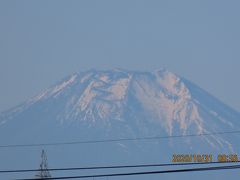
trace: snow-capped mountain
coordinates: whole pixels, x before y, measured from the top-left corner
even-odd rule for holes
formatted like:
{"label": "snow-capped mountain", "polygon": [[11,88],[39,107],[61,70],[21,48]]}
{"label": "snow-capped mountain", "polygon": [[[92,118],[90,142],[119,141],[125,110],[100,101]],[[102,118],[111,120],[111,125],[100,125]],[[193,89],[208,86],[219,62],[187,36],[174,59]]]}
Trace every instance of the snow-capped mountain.
{"label": "snow-capped mountain", "polygon": [[[103,71],[92,70],[73,74],[65,79],[22,104],[1,114],[0,119],[0,139],[2,144],[41,143],[61,142],[79,140],[92,140],[145,137],[199,134],[240,130],[240,114],[215,98],[197,86],[185,79],[167,70],[163,69],[152,72],[144,72],[130,71],[119,69],[113,69],[115,70]],[[153,140],[149,142],[117,142],[113,144],[108,144],[100,147],[102,153],[111,154],[110,158],[116,153],[125,153],[132,157],[132,154],[149,154],[144,158],[155,159],[157,154],[184,152],[233,152],[237,151],[238,134],[232,134],[230,135],[214,135],[195,137],[158,140]],[[97,150],[87,147],[83,153],[93,153]],[[79,153],[84,148],[80,147]],[[96,155],[95,160],[100,157]]]}

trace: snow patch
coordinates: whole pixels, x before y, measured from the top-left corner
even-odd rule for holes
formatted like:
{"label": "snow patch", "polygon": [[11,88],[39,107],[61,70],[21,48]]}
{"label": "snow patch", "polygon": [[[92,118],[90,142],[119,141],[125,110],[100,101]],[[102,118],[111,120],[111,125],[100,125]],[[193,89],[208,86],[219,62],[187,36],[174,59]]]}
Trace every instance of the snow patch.
{"label": "snow patch", "polygon": [[109,81],[109,77],[106,75],[101,75],[99,78],[100,80],[104,82],[108,82]]}
{"label": "snow patch", "polygon": [[51,92],[51,94],[57,94],[55,96],[59,94],[59,92],[60,92],[66,88],[68,86],[74,82],[77,76],[78,75],[75,75],[71,76],[69,80],[63,82],[62,84],[55,86]]}
{"label": "snow patch", "polygon": [[108,89],[108,90],[111,94],[109,98],[113,100],[120,100],[124,99],[124,98],[126,95],[128,87],[129,81],[130,83],[131,78],[123,78],[125,79],[121,79],[117,81],[111,86]]}

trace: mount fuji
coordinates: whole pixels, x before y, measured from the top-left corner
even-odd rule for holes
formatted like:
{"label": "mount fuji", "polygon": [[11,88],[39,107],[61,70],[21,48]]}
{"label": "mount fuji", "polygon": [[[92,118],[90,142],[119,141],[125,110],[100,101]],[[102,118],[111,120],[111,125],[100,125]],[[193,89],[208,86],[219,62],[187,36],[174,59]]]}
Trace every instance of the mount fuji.
{"label": "mount fuji", "polygon": [[172,154],[189,153],[233,153],[239,151],[239,134],[213,134],[219,132],[235,131],[240,129],[240,113],[220,101],[196,85],[184,78],[164,69],[157,70],[153,72],[130,71],[121,69],[115,69],[106,71],[92,70],[73,74],[20,105],[0,114],[0,139],[1,145],[18,144],[30,144],[83,141],[130,138],[140,138],[162,136],[181,136],[195,134],[211,134],[213,135],[177,138],[154,139],[138,141],[132,141],[80,144],[65,146],[29,147],[2,148],[3,152],[0,156],[0,166],[2,170],[13,166],[12,161],[18,161],[13,165],[17,168],[22,166],[19,159],[29,159],[25,167],[33,166],[37,164],[34,158],[38,160],[38,153],[39,148],[47,149],[50,161],[54,167],[69,165],[90,164],[113,164],[145,162],[171,162]]}

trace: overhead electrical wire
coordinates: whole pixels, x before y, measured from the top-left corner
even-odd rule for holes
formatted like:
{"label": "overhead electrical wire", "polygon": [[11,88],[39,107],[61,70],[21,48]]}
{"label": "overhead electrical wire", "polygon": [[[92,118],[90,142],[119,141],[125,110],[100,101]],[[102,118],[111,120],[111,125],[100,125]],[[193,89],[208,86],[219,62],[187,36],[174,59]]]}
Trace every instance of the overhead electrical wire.
{"label": "overhead electrical wire", "polygon": [[[240,161],[236,161],[222,162],[215,161],[213,162],[201,162],[183,163],[175,163],[157,164],[146,164],[130,165],[126,165],[108,166],[101,166],[85,167],[81,167],[63,168],[51,168],[47,170],[50,171],[65,171],[82,170],[88,170],[105,169],[116,169],[129,168],[133,168],[150,167],[156,167],[173,166],[179,166],[196,165],[211,164],[215,164],[232,163],[239,163]],[[0,173],[10,173],[27,172],[32,172],[41,171],[38,169],[21,169],[16,170],[0,170]]]}
{"label": "overhead electrical wire", "polygon": [[[32,144],[16,144],[4,145],[0,145],[0,148],[5,148],[10,147],[8,148],[19,147],[27,147],[50,146],[69,145],[80,144],[103,143],[125,141],[151,140],[174,138],[195,137],[204,136],[224,134],[233,134],[240,133],[240,129],[235,131],[231,131],[217,132],[197,134],[182,135],[164,136],[147,137],[133,138],[108,139],[104,140],[95,140],[83,141],[61,142],[50,143]],[[236,165],[234,166],[209,167],[210,169],[207,167],[187,169],[168,170],[164,171],[153,171],[141,172],[113,174],[104,174],[92,175],[80,176],[66,177],[62,177],[46,178],[49,179],[76,179],[92,177],[101,177],[120,176],[148,174],[155,174],[166,173],[179,172],[202,171],[210,170],[229,169],[236,169],[240,168],[240,165]],[[189,165],[211,164],[222,163],[234,163],[232,162],[205,162],[201,163],[190,163],[158,164],[148,164],[132,165],[110,166],[85,167],[62,168],[47,169],[50,171],[68,171],[72,170],[103,169],[131,168],[146,167],[174,166]],[[10,173],[27,172],[40,171],[36,169],[23,169],[21,170],[0,170],[0,173]],[[26,178],[23,180],[36,180],[34,179],[26,179]],[[239,162],[240,161],[236,161],[235,163]]]}
{"label": "overhead electrical wire", "polygon": [[[123,176],[128,176],[147,175],[172,173],[191,172],[210,171],[221,170],[240,169],[240,165],[233,165],[231,166],[218,166],[204,167],[194,168],[176,169],[167,170],[155,171],[145,171],[137,172],[119,173],[115,173],[97,174],[89,175],[71,176],[52,177],[48,178],[49,177],[44,178],[45,180],[60,179],[73,179],[92,178],[106,177]],[[23,179],[15,179],[18,180],[37,180],[37,178],[25,178]]]}
{"label": "overhead electrical wire", "polygon": [[235,134],[240,133],[240,130],[235,130],[237,131],[231,131],[215,132],[196,134],[181,135],[163,136],[144,137],[130,138],[109,139],[97,140],[89,140],[65,142],[61,142],[45,143],[39,143],[33,144],[35,143],[29,144],[14,144],[0,145],[0,148],[17,148],[32,147],[55,146],[70,145],[85,144],[104,143],[118,142],[125,141],[136,141],[155,140],[161,139],[180,138],[194,137],[207,136],[213,135],[228,134]]}
{"label": "overhead electrical wire", "polygon": [[[234,161],[224,162],[214,161],[212,162],[202,162],[176,163],[155,164],[145,164],[129,165],[125,165],[107,166],[98,166],[80,167],[62,168],[50,168],[46,170],[51,171],[68,171],[85,170],[89,170],[106,169],[115,169],[134,168],[142,168],[153,167],[157,167],[176,166],[183,166],[198,165],[217,164],[221,164],[226,163],[230,164],[231,163],[239,163],[240,161]],[[37,172],[42,170],[36,169],[16,169],[14,170],[0,170],[0,173],[16,173],[33,172]]]}

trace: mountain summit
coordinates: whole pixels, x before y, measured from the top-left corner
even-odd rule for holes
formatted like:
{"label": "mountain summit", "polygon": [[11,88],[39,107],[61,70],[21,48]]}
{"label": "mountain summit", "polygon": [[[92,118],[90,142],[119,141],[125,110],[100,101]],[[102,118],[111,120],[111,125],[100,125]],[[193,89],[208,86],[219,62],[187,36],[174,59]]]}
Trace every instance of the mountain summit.
{"label": "mountain summit", "polygon": [[[75,73],[22,104],[1,114],[0,119],[0,139],[3,144],[10,144],[53,142],[58,142],[78,140],[94,140],[128,138],[189,135],[193,134],[197,135],[239,130],[240,124],[240,114],[189,81],[167,70],[162,69],[151,72],[130,71],[119,69],[105,71],[91,70],[85,72]],[[108,153],[113,152],[132,154],[142,153],[155,154],[160,152],[188,152],[193,151],[197,152],[222,151],[235,151],[235,145],[238,137],[237,135],[227,136],[217,134],[215,135],[170,139],[147,142],[128,142],[118,143],[104,146],[102,152]]]}
{"label": "mountain summit", "polygon": [[[191,125],[198,133],[203,133],[204,130],[202,117],[200,117],[196,99],[191,96],[191,93],[183,81],[177,75],[165,70],[160,70],[152,73],[142,72],[133,72],[116,69],[112,71],[89,71],[84,73],[74,74],[63,81],[33,98],[25,105],[27,107],[49,101],[52,103],[61,104],[62,108],[58,112],[55,117],[63,122],[75,121],[80,122],[87,122],[92,123],[97,121],[110,126],[113,121],[129,121],[134,119],[140,123],[155,123],[161,125],[169,135],[172,135],[173,127],[175,123],[179,125],[179,129],[182,133],[186,133]],[[50,109],[48,105],[45,106]],[[140,116],[139,112],[142,112]]]}

